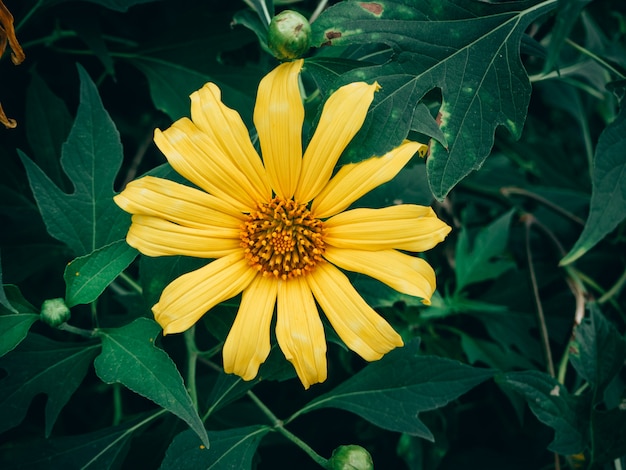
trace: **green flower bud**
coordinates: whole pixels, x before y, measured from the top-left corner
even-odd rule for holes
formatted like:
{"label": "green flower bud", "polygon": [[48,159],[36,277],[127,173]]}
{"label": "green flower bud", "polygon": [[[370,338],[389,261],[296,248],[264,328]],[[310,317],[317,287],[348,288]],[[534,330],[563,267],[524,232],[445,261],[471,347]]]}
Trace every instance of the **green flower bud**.
{"label": "green flower bud", "polygon": [[40,319],[45,323],[53,327],[56,327],[70,319],[71,313],[63,298],[55,298],[46,300],[43,302],[40,314]]}
{"label": "green flower bud", "polygon": [[309,49],[310,45],[311,28],[307,19],[299,13],[289,10],[284,10],[273,18],[269,26],[268,35],[268,44],[270,49],[276,58],[280,60],[291,60],[299,58]]}
{"label": "green flower bud", "polygon": [[373,470],[374,468],[373,461],[369,452],[365,449],[357,445],[347,445],[345,446],[341,446],[334,450],[332,455],[328,462],[328,468],[331,470]]}

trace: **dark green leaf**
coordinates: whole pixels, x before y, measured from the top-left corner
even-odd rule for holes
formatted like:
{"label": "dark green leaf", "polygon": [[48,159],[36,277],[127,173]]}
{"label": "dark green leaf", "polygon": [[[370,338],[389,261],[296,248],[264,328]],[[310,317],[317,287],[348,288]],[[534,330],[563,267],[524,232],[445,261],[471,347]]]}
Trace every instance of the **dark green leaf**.
{"label": "dark green leaf", "polygon": [[44,80],[35,71],[27,91],[27,111],[25,120],[27,137],[33,153],[34,160],[49,178],[61,189],[67,189],[67,182],[59,164],[62,145],[67,138],[71,128],[72,122],[71,116],[64,102],[51,92]]}
{"label": "dark green leaf", "polygon": [[588,424],[585,419],[579,398],[570,396],[567,390],[553,378],[547,374],[537,371],[531,370],[520,372],[509,372],[496,377],[496,382],[502,387],[516,392],[524,396],[531,410],[541,422],[554,429],[555,433],[554,439],[548,447],[552,451],[564,455],[572,455],[583,451],[587,442],[586,428]]}
{"label": "dark green leaf", "polygon": [[267,426],[250,426],[243,428],[235,428],[222,431],[209,431],[208,435],[212,446],[207,449],[197,437],[188,430],[177,435],[168,448],[160,470],[196,470],[200,468],[210,470],[243,470],[252,468],[252,460],[260,441],[271,429]]}
{"label": "dark green leaf", "polygon": [[17,314],[0,315],[0,357],[11,351],[26,337],[29,330],[33,323],[39,319],[39,315],[30,313],[15,313]]}
{"label": "dark green leaf", "polygon": [[558,11],[556,17],[555,24],[552,30],[551,39],[549,45],[547,58],[544,67],[544,72],[550,72],[556,65],[558,69],[558,59],[561,49],[573,27],[581,11],[592,0],[559,0],[558,5]]}
{"label": "dark green leaf", "polygon": [[593,160],[592,185],[592,193],[589,216],[580,237],[566,256],[561,260],[560,264],[565,265],[573,262],[585,254],[616,227],[626,216],[626,160],[624,156],[626,152],[626,107],[622,107],[616,119],[608,126],[604,130],[600,136]]}
{"label": "dark green leaf", "polygon": [[594,392],[594,406],[602,402],[605,389],[623,367],[626,356],[626,342],[617,330],[602,314],[596,304],[589,303],[590,317],[585,318],[582,323],[575,328],[574,337],[569,346],[571,361],[576,370],[586,381],[590,382]]}
{"label": "dark green leaf", "polygon": [[[514,137],[519,137],[525,120],[530,93],[530,84],[519,57],[520,40],[529,23],[554,8],[557,0],[549,0],[531,7],[537,2],[509,3],[501,7],[474,2],[450,1],[433,8],[432,4],[414,4],[400,5],[386,1],[380,13],[370,6],[379,3],[343,2],[325,11],[313,25],[314,43],[339,45],[372,42],[388,43],[401,51],[394,62],[380,66],[360,69],[343,75],[344,81],[377,80],[382,87],[369,110],[366,123],[345,152],[344,160],[357,161],[370,156],[383,154],[406,138],[411,125],[415,107],[427,92],[438,87],[441,91],[440,126],[448,146],[434,143],[427,163],[431,188],[437,198],[442,199],[454,185],[473,170],[478,169],[491,151],[496,126],[504,125]],[[526,7],[518,12],[507,10]]]}
{"label": "dark green leaf", "polygon": [[355,413],[374,424],[384,429],[416,435],[432,441],[433,437],[430,431],[418,417],[419,412],[432,410],[442,407],[492,376],[494,372],[487,369],[474,368],[456,361],[433,356],[423,356],[419,354],[419,341],[415,340],[405,346],[389,353],[380,360],[369,365],[331,391],[315,399],[299,411],[295,416],[321,408],[339,408]]}
{"label": "dark green leaf", "polygon": [[623,458],[626,454],[626,427],[624,423],[626,422],[626,410],[620,407],[608,411],[592,409],[592,429],[593,435],[592,464],[597,465],[603,465],[612,462],[616,459]]}
{"label": "dark green leaf", "polygon": [[0,380],[0,407],[3,411],[0,423],[0,433],[17,425],[24,419],[30,403],[36,395],[43,393],[47,395],[45,414],[45,435],[49,435],[60,412],[82,381],[99,348],[99,344],[89,343],[70,344],[53,341],[36,334],[31,334],[12,351],[0,359],[0,369],[7,371],[7,376]]}
{"label": "dark green leaf", "polygon": [[506,349],[494,342],[475,338],[470,335],[461,334],[461,345],[468,359],[471,364],[482,363],[490,367],[505,371],[522,368],[527,369],[532,369],[535,365],[524,356],[510,349]]}
{"label": "dark green leaf", "polygon": [[96,250],[89,254],[75,259],[67,265],[64,274],[66,286],[66,304],[70,307],[80,304],[87,304],[93,302],[116,277],[130,265],[137,255],[137,250],[129,246],[125,240],[119,240]]}
{"label": "dark green leaf", "polygon": [[446,138],[438,124],[432,116],[428,107],[424,103],[420,103],[415,107],[412,121],[411,130],[431,137],[438,141],[442,146],[446,147],[448,146]]}
{"label": "dark green leaf", "polygon": [[134,431],[145,425],[153,419],[154,415],[144,419],[135,419],[124,424],[85,434],[47,439],[37,439],[33,441],[15,443],[0,449],[0,468],[16,468],[14,463],[19,462],[19,469],[24,470],[58,469],[106,470],[116,468],[120,460],[125,456],[128,442]]}
{"label": "dark green leaf", "polygon": [[67,194],[60,190],[40,168],[20,151],[20,157],[26,168],[32,189],[48,231],[53,237],[63,242],[73,250],[76,255],[84,255],[120,239],[124,238],[129,224],[129,216],[118,208],[113,201],[113,183],[122,161],[122,149],[119,135],[111,119],[103,107],[95,86],[85,71],[79,67],[81,82],[80,103],[75,121],[67,141],[63,146],[61,162],[63,169],[74,185],[75,193]]}
{"label": "dark green leaf", "polygon": [[182,379],[174,363],[166,353],[153,344],[161,329],[157,323],[149,319],[139,318],[130,324],[120,328],[99,330],[98,334],[102,340],[102,352],[94,362],[97,375],[106,383],[120,383],[135,392],[147,398],[176,415],[188,424],[208,448],[209,444],[204,426],[183,383]]}
{"label": "dark green leaf", "polygon": [[470,284],[496,278],[508,270],[515,268],[515,263],[509,259],[501,259],[507,247],[509,235],[509,228],[514,211],[509,211],[492,223],[484,228],[477,234],[471,247],[466,228],[460,232],[456,248],[456,292],[460,292],[465,287]]}

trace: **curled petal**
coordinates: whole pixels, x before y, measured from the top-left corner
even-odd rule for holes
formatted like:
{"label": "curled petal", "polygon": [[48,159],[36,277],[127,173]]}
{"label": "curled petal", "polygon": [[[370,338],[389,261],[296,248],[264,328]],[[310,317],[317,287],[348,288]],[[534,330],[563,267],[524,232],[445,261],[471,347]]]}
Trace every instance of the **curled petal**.
{"label": "curled petal", "polygon": [[222,104],[220,89],[214,83],[207,83],[202,88],[191,95],[191,116],[193,121],[208,138],[218,145],[223,154],[228,157],[235,166],[248,177],[255,195],[264,200],[271,199],[271,190],[268,177],[259,156],[251,143],[248,131],[238,112]]}
{"label": "curled petal", "polygon": [[300,96],[298,76],[303,64],[303,60],[294,60],[280,65],[262,79],[259,85],[253,119],[258,133],[263,159],[271,185],[277,195],[286,199],[291,198],[294,194],[300,173],[302,158],[302,143],[301,136],[304,119],[304,107]]}
{"label": "curled petal", "polygon": [[311,208],[314,215],[319,218],[326,218],[343,211],[359,198],[375,188],[389,181],[396,176],[409,161],[416,152],[425,153],[428,147],[421,143],[407,141],[398,147],[381,157],[374,157],[355,164],[349,164],[342,167],[323,189],[313,202]]}
{"label": "curled petal", "polygon": [[24,61],[25,57],[23,50],[17,39],[13,23],[14,19],[7,7],[0,0],[0,57],[2,56],[5,50],[7,42],[8,42],[12,50],[11,59],[14,64],[17,65]]}
{"label": "curled petal", "polygon": [[380,86],[376,83],[369,85],[363,82],[356,82],[341,87],[329,97],[325,104],[314,134],[304,154],[300,179],[295,195],[296,199],[303,202],[307,202],[314,198],[329,181],[333,170],[341,154],[363,124],[369,107],[373,99],[374,93]]}
{"label": "curled petal", "polygon": [[321,263],[316,268],[306,279],[315,297],[334,329],[348,347],[366,360],[371,361],[378,360],[386,353],[395,348],[403,345],[402,339],[388,323],[365,302],[350,283],[347,277],[335,267],[327,263]]}
{"label": "curled petal", "polygon": [[255,203],[260,199],[247,175],[240,169],[223,153],[221,148],[201,131],[188,118],[181,118],[165,131],[156,130],[154,140],[156,144],[166,157],[174,169],[184,177],[201,188],[243,211],[248,211],[255,207]]}
{"label": "curled petal", "polygon": [[224,372],[237,374],[245,380],[251,380],[256,377],[259,367],[266,359],[271,349],[270,340],[270,327],[277,295],[277,283],[275,279],[258,275],[243,292],[241,303],[236,317],[223,347],[223,356]]}
{"label": "curled petal", "polygon": [[178,333],[187,330],[193,325],[209,310],[220,302],[230,299],[244,290],[256,275],[256,271],[250,268],[240,251],[218,259],[199,269],[181,276],[168,285],[164,290],[158,303],[154,305],[152,309],[156,321],[162,326],[164,334]]}
{"label": "curled petal", "polygon": [[147,176],[130,182],[122,192],[114,197],[116,204],[128,213],[154,216],[189,227],[204,228],[210,226],[233,228],[238,228],[245,217],[241,212],[222,200],[197,189],[168,180],[149,176]]}
{"label": "curled petal", "polygon": [[156,217],[141,215],[133,215],[131,226],[127,235],[127,243],[137,249],[142,253],[149,256],[164,256],[181,255],[202,258],[212,258],[224,256],[240,249],[239,230],[233,228],[215,227],[207,226],[203,228],[187,227]]}
{"label": "curled petal", "polygon": [[414,205],[398,205],[379,209],[360,208],[343,212],[328,219],[324,224],[326,228],[325,242],[330,245],[341,248],[375,251],[379,250],[396,249],[419,252],[425,251],[440,243],[451,230],[449,226],[439,219],[430,207]]}
{"label": "curled petal", "polygon": [[388,285],[399,292],[421,298],[423,303],[429,305],[430,299],[436,287],[436,279],[434,270],[425,260],[393,250],[370,251],[345,249],[327,246],[324,255],[327,260],[343,269],[367,275]]}
{"label": "curled petal", "polygon": [[303,385],[307,389],[313,384],[325,381],[327,376],[326,345],[324,329],[310,289],[303,277],[297,277],[286,281],[278,281],[278,293],[277,312],[276,335],[278,343],[285,356],[293,365]]}

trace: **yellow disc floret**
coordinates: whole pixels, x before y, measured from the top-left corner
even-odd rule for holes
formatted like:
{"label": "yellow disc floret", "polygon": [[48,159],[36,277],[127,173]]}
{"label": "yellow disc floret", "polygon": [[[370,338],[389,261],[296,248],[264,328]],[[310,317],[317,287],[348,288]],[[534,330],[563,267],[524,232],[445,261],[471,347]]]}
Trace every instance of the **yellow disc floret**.
{"label": "yellow disc floret", "polygon": [[246,257],[252,267],[262,272],[264,276],[272,276],[276,278],[286,279],[302,275],[313,270],[317,263],[321,261],[325,248],[323,237],[324,228],[322,221],[313,217],[305,205],[290,199],[286,200],[280,197],[276,197],[268,203],[257,204],[257,210],[249,214],[248,219],[242,226],[241,238]]}

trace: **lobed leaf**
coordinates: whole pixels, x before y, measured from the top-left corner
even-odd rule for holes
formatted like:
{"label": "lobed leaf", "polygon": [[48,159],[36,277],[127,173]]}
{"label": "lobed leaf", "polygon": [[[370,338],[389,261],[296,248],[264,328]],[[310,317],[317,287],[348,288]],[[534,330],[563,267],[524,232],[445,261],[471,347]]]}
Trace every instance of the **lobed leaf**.
{"label": "lobed leaf", "polygon": [[94,362],[96,373],[106,383],[120,383],[171,412],[186,422],[202,441],[205,446],[209,445],[206,431],[174,363],[166,353],[153,344],[161,328],[156,322],[142,317],[127,325],[119,328],[98,330],[98,335],[102,340],[102,352]]}
{"label": "lobed leaf", "polygon": [[12,351],[0,359],[0,368],[6,371],[6,376],[0,380],[0,408],[4,411],[0,422],[0,433],[17,425],[23,420],[34,397],[42,393],[48,395],[45,410],[45,436],[49,436],[60,412],[84,378],[92,361],[99,349],[99,345],[94,343],[72,344],[57,342],[32,333]]}
{"label": "lobed leaf", "polygon": [[423,356],[419,354],[419,340],[414,340],[403,347],[389,353],[380,360],[369,365],[334,389],[312,401],[299,411],[293,417],[321,408],[339,408],[351,412],[384,429],[415,435],[433,441],[433,435],[418,417],[420,412],[432,410],[442,407],[492,376],[495,371],[476,368],[451,360],[433,356]]}
{"label": "lobed leaf", "polygon": [[532,21],[556,7],[557,0],[547,0],[543,2],[511,2],[499,6],[464,0],[449,0],[437,6],[408,2],[342,2],[324,12],[312,26],[314,45],[345,45],[374,42],[392,45],[398,53],[394,61],[378,66],[361,68],[343,75],[342,82],[361,80],[378,81],[382,87],[369,110],[367,120],[344,154],[344,161],[357,161],[375,155],[381,155],[401,142],[408,135],[416,106],[429,90],[440,89],[442,96],[439,121],[447,146],[434,142],[427,164],[430,185],[434,195],[442,200],[453,186],[473,170],[479,169],[492,148],[496,126],[504,125],[514,137],[519,137],[525,120],[530,94],[530,85],[519,56],[520,42],[526,28]]}
{"label": "lobed leaf", "polygon": [[68,139],[63,146],[61,164],[64,171],[74,185],[74,193],[66,194],[33,162],[24,154],[18,151],[27,173],[31,187],[47,229],[50,235],[64,243],[78,256],[84,255],[113,242],[124,238],[130,222],[130,216],[119,209],[113,202],[113,183],[122,161],[122,150],[119,134],[108,114],[104,109],[96,88],[86,72],[79,66],[81,83],[80,102],[76,118]]}

